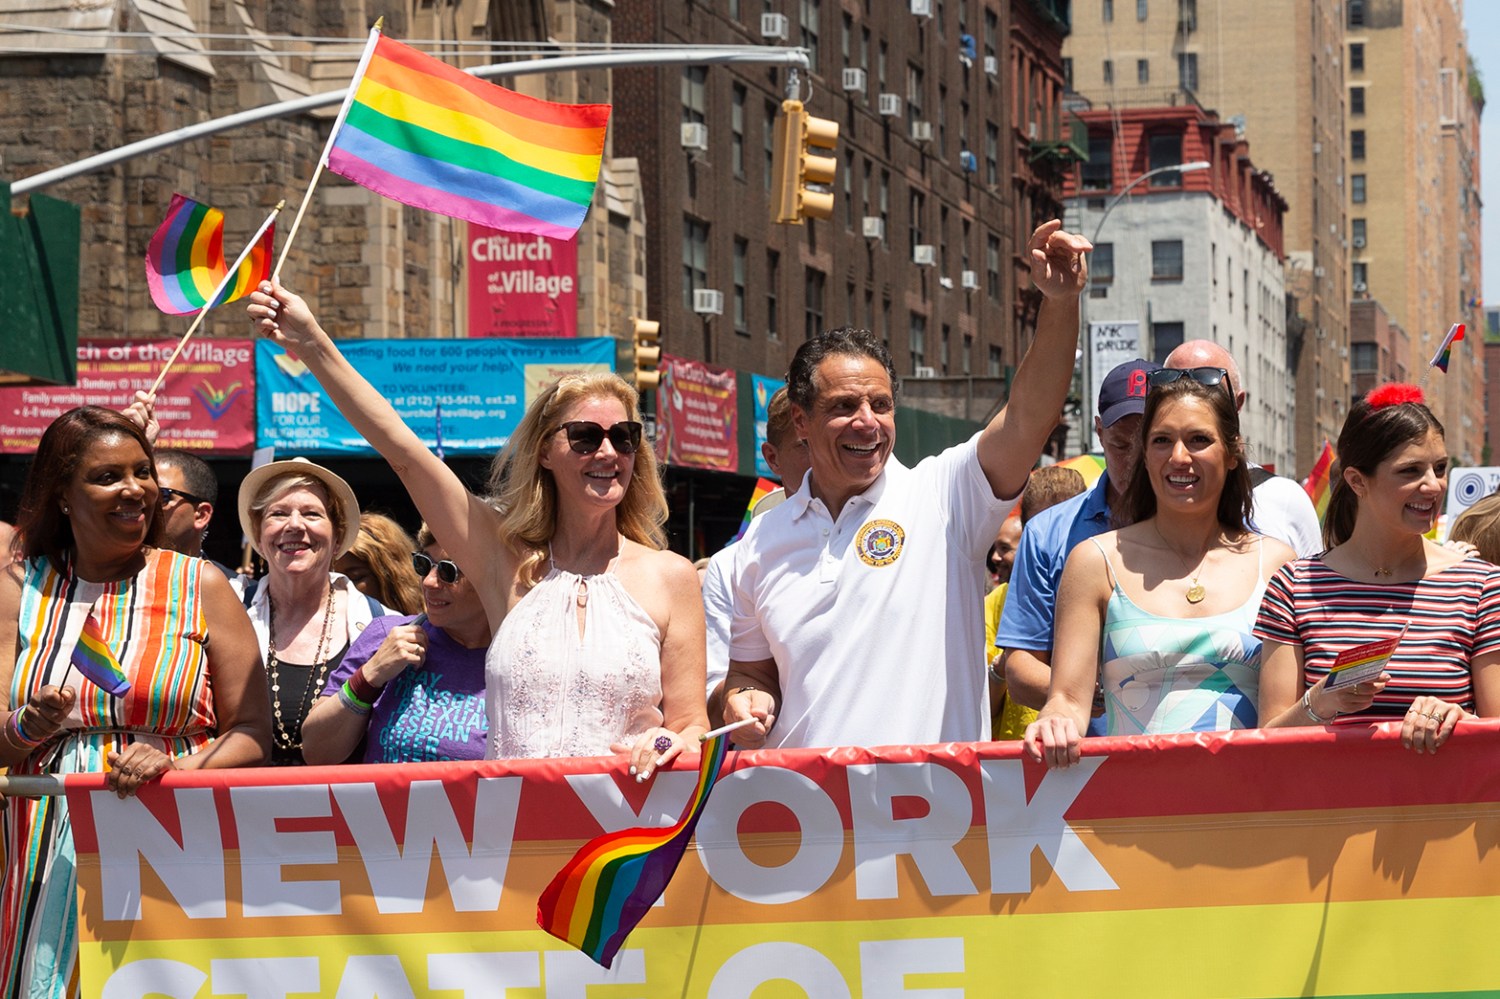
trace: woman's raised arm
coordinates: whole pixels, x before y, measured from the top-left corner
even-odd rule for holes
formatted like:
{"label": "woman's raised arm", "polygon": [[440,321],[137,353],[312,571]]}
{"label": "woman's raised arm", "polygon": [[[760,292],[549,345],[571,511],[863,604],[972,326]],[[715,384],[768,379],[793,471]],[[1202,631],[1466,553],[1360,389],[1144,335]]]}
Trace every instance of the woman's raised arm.
{"label": "woman's raised arm", "polygon": [[466,575],[475,581],[500,582],[501,559],[513,559],[506,545],[498,544],[500,514],[469,492],[457,475],[430,451],[398,415],[386,398],[348,363],[301,298],[276,283],[265,282],[251,296],[247,310],[260,333],[296,355],[308,366],[343,416],[383,456],[402,481],[433,534]]}

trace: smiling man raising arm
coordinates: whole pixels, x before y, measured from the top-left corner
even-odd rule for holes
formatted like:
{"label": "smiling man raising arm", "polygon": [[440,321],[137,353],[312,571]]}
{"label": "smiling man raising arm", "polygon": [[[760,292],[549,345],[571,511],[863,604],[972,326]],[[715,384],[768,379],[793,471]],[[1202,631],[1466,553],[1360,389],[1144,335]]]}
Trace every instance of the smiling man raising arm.
{"label": "smiling man raising arm", "polygon": [[1062,232],[1056,220],[1039,227],[1027,245],[1033,281],[1044,295],[1034,342],[1020,365],[1007,406],[975,437],[909,469],[892,457],[898,384],[889,353],[871,332],[845,329],[823,333],[799,347],[787,377],[795,431],[808,445],[811,470],[794,497],[755,521],[737,546],[725,722],[757,719],[733,737],[740,748],[926,743],[979,740],[988,732],[989,710],[982,641],[983,559],[1056,424],[1072,377],[1078,329],[1078,294],[1085,284],[1087,240]]}

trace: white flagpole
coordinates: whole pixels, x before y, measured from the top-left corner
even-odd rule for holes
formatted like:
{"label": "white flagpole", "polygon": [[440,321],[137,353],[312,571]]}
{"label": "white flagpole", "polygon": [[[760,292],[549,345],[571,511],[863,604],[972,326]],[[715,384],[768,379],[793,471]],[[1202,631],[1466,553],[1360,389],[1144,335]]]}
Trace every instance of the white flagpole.
{"label": "white flagpole", "polygon": [[154,395],[162,384],[168,371],[202,322],[207,312],[212,308],[226,288],[237,278],[240,267],[259,242],[285,205],[284,198],[273,209],[221,280],[206,304],[201,308],[193,322],[160,372],[149,393]]}
{"label": "white flagpole", "polygon": [[308,188],[301,202],[272,275],[273,281],[277,281],[299,228],[305,212],[352,104],[381,34],[384,16],[378,18],[371,30],[365,47],[330,134],[317,164]]}

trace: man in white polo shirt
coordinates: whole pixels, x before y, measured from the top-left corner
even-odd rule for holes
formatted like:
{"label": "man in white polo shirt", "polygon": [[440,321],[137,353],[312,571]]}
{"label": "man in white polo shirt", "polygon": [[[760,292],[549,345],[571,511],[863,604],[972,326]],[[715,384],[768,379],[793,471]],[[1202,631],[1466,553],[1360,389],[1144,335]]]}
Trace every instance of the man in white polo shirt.
{"label": "man in white polo shirt", "polygon": [[1065,233],[1055,220],[1037,228],[1027,246],[1033,282],[1044,294],[1033,342],[1015,375],[1007,406],[975,437],[909,469],[893,458],[897,380],[888,350],[869,331],[837,330],[814,337],[797,350],[787,378],[796,435],[807,442],[812,469],[795,495],[755,521],[737,547],[725,722],[756,719],[732,737],[739,748],[939,743],[985,739],[990,717],[983,645],[984,558],[1058,420],[1072,378],[1078,327],[1078,296],[1086,281],[1086,239]]}

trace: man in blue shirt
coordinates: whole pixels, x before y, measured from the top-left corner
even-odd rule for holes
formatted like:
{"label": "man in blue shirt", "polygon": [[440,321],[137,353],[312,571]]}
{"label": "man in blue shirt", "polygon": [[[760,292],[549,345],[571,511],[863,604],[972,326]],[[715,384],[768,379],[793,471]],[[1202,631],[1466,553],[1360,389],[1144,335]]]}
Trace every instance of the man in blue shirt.
{"label": "man in blue shirt", "polygon": [[1005,651],[1004,666],[1008,695],[1023,706],[1041,709],[1048,695],[1057,591],[1067,556],[1078,543],[1112,529],[1111,517],[1128,484],[1138,452],[1138,435],[1149,387],[1149,374],[1162,366],[1138,358],[1115,367],[1105,377],[1099,391],[1095,429],[1103,449],[1106,468],[1091,490],[1042,512],[1026,524],[1012,570],[1006,602],[994,644]]}

